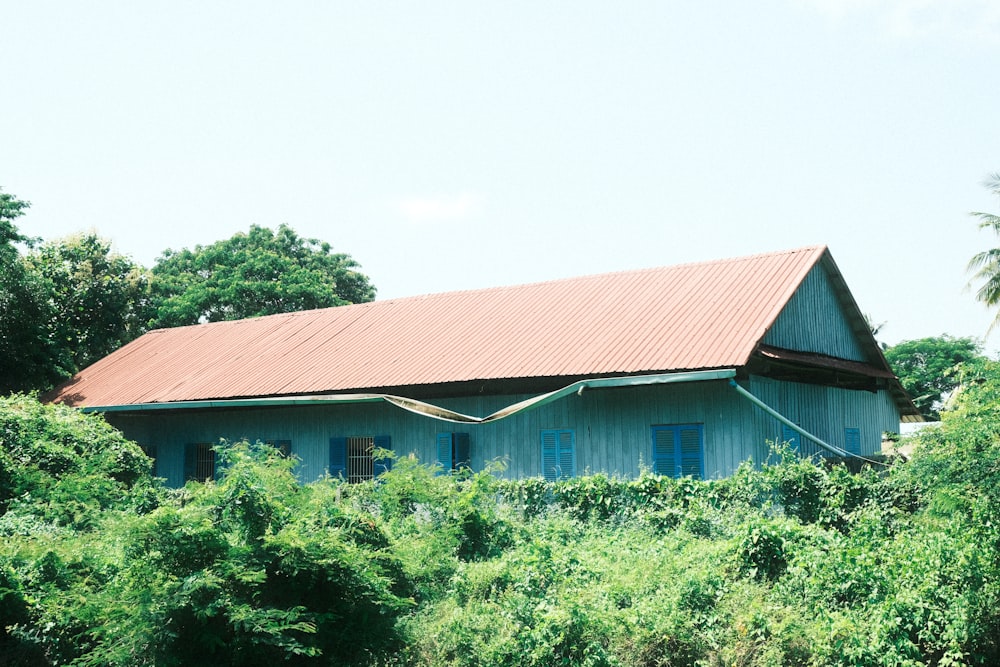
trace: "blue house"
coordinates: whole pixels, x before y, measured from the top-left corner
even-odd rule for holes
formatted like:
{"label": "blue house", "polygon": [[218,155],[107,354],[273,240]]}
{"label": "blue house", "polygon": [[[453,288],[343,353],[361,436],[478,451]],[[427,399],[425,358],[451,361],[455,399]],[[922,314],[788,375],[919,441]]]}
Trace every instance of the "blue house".
{"label": "blue house", "polygon": [[562,478],[595,471],[634,477],[645,467],[670,475],[709,478],[730,475],[743,460],[765,460],[771,442],[788,441],[804,455],[871,455],[880,452],[883,433],[898,431],[900,421],[920,421],[919,414],[891,371],[828,249],[820,246],[732,259],[599,275],[516,286],[428,295],[233,321],[151,331],[85,369],[44,398],[100,413],[156,459],[156,473],[175,486],[214,475],[216,445],[222,440],[267,441],[299,459],[297,471],[304,482],[329,474],[360,482],[377,474],[388,462],[377,458],[381,448],[453,468],[505,460],[507,476]]}

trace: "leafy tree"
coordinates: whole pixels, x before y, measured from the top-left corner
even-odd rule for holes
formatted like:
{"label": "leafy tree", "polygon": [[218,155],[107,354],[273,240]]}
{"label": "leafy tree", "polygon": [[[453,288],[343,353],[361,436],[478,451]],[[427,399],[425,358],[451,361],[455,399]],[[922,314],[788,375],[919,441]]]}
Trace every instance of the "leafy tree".
{"label": "leafy tree", "polygon": [[952,371],[959,365],[982,358],[980,343],[972,338],[943,335],[902,342],[885,350],[885,356],[904,387],[913,398],[915,405],[927,421],[938,421],[942,398],[955,389],[959,382],[958,375]]}
{"label": "leafy tree", "polygon": [[14,391],[35,389],[48,384],[65,375],[65,371],[57,366],[56,356],[47,326],[53,315],[53,310],[42,281],[24,266],[17,244],[31,241],[19,233],[14,221],[24,213],[30,204],[0,190],[0,395]]}
{"label": "leafy tree", "polygon": [[357,271],[358,265],[349,255],[333,252],[330,243],[301,237],[288,225],[281,225],[276,232],[268,228],[252,225],[249,231],[208,246],[196,246],[194,250],[165,250],[153,268],[153,287],[157,310],[152,327],[168,327],[236,319],[371,301],[376,291],[365,275]]}
{"label": "leafy tree", "polygon": [[[973,256],[968,265],[968,271],[973,272],[973,280],[980,280],[983,282],[976,291],[975,297],[989,307],[1000,305],[1000,248],[991,248]],[[990,228],[997,234],[1000,234],[1000,215],[983,212],[974,212],[970,214],[979,219],[979,229]],[[1000,172],[996,172],[983,184],[995,195],[1000,197]],[[990,331],[1000,323],[1000,312],[990,326]]]}
{"label": "leafy tree", "polygon": [[74,372],[96,361],[141,334],[152,313],[149,295],[149,273],[125,256],[112,252],[110,242],[92,232],[44,243],[28,254],[25,260],[28,270],[40,277],[48,293],[53,309],[49,323],[49,337],[57,349],[61,367]]}

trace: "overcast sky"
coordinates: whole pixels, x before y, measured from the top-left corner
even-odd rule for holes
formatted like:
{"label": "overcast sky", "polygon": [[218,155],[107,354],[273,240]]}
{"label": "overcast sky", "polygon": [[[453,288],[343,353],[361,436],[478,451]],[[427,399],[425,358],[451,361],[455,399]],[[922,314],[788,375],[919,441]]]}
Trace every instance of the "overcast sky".
{"label": "overcast sky", "polygon": [[288,225],[355,257],[377,288],[380,299],[697,261],[820,244],[828,245],[863,311],[885,325],[881,338],[888,343],[941,333],[982,337],[993,316],[965,290],[969,256],[1000,241],[977,226],[969,211],[1000,211],[982,182],[1000,167],[1000,3],[993,0],[808,0],[613,2],[179,2],[64,2],[0,0],[0,187],[33,205],[19,223],[22,233],[51,239],[94,228],[139,263],[150,267],[162,251],[207,244],[255,225]]}

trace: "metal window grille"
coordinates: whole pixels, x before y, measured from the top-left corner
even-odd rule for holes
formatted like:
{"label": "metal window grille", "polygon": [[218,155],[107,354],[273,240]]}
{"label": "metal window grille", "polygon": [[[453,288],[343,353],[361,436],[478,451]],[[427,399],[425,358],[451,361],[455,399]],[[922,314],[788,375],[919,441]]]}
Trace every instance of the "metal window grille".
{"label": "metal window grille", "polygon": [[347,479],[349,483],[355,483],[373,479],[374,475],[374,463],[373,459],[374,437],[367,436],[363,437],[347,437]]}
{"label": "metal window grille", "polygon": [[196,446],[196,451],[194,473],[194,478],[203,481],[209,480],[214,478],[215,470],[215,453],[210,443],[198,443]]}

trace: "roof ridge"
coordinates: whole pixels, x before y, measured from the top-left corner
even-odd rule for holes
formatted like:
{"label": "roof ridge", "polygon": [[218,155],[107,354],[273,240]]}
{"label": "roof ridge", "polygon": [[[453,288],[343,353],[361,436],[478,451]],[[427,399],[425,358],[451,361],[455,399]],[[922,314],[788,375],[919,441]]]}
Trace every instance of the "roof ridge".
{"label": "roof ridge", "polygon": [[637,275],[668,270],[681,270],[699,266],[716,266],[804,252],[813,252],[820,254],[828,248],[824,243],[789,249],[757,253],[743,256],[693,261],[684,263],[616,270],[521,283],[435,292],[396,297],[389,299],[347,304],[249,317],[235,320],[226,320],[170,327],[153,330],[148,333],[192,327],[219,326],[225,325],[232,326],[239,322],[307,316],[333,309],[343,309],[366,308],[391,304],[442,298],[463,295],[497,293],[564,283],[580,282],[622,275]]}
{"label": "roof ridge", "polygon": [[570,276],[520,283],[454,290],[396,297],[380,301],[366,302],[368,304],[393,302],[440,297],[461,294],[481,293],[511,290],[554,284],[604,278],[619,275],[636,275],[667,270],[682,269],[698,266],[710,266],[808,252],[820,253],[828,247],[823,243],[789,249],[758,253],[736,257],[702,260],[673,264],[627,269],[621,269],[581,275]]}

